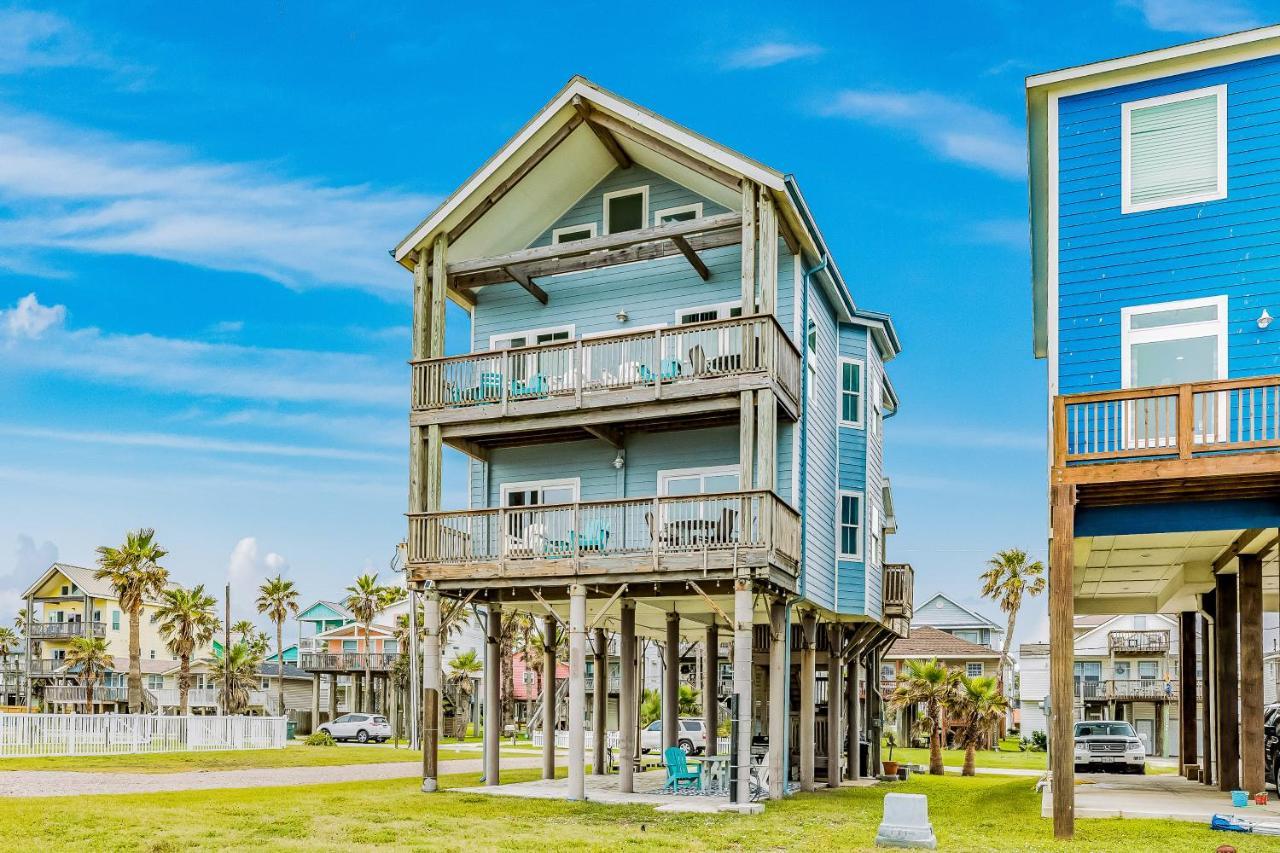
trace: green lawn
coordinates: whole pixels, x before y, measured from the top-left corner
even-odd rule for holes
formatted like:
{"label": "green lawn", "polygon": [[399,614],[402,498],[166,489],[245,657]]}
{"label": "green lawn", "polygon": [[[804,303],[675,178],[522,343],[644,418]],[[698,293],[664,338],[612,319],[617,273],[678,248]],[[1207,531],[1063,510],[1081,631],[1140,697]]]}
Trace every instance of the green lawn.
{"label": "green lawn", "polygon": [[[594,850],[872,850],[886,786],[843,789],[796,796],[767,808],[762,817],[656,813],[651,807],[584,804],[453,793],[422,795],[415,779],[359,784],[249,790],[202,791],[167,794],[7,800],[0,812],[0,838],[21,838],[23,848],[170,851],[191,849],[345,851],[370,848],[401,850]],[[1195,824],[1159,821],[1080,820],[1074,844],[1055,843],[1049,821],[1039,817],[1040,799],[1026,777],[920,777],[891,787],[895,791],[926,794],[940,849],[951,851],[1211,850],[1227,841],[1242,851],[1275,850],[1273,839],[1216,833]],[[474,784],[474,776],[443,778],[445,788]],[[536,770],[504,773],[504,782],[536,777]]]}
{"label": "green lawn", "polygon": [[[19,770],[62,770],[88,772],[142,772],[161,773],[194,770],[227,770],[257,768],[310,766],[327,766],[421,760],[421,753],[404,748],[394,749],[383,746],[340,745],[333,747],[313,747],[295,743],[278,750],[249,750],[218,752],[188,752],[103,756],[67,756],[36,758],[0,758],[0,772]],[[482,753],[473,749],[463,750],[442,745],[439,755],[440,760],[479,759]],[[501,755],[529,757],[532,753],[518,751],[509,753],[504,750]]]}
{"label": "green lawn", "polygon": [[[979,771],[985,768],[1020,769],[1047,770],[1047,754],[1043,752],[991,751],[979,751],[976,756],[976,765]],[[906,748],[896,747],[894,751],[894,759],[903,764],[916,764],[927,767],[929,762],[929,750],[925,748]],[[964,764],[964,750],[943,750],[943,766],[960,768]],[[1173,774],[1177,768],[1160,766],[1148,763],[1147,773],[1152,775]],[[888,759],[888,748],[882,745],[882,759]]]}

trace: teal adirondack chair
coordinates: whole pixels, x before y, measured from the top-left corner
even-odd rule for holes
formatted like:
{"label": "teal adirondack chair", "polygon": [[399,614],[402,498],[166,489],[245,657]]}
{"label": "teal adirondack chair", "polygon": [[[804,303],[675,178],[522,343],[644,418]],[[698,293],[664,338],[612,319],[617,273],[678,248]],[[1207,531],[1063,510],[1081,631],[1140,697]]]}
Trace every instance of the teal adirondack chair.
{"label": "teal adirondack chair", "polygon": [[664,751],[664,762],[667,772],[667,781],[663,790],[678,793],[683,785],[690,785],[692,789],[700,792],[702,788],[701,781],[701,773],[697,770],[689,770],[686,753],[679,747],[670,747]]}

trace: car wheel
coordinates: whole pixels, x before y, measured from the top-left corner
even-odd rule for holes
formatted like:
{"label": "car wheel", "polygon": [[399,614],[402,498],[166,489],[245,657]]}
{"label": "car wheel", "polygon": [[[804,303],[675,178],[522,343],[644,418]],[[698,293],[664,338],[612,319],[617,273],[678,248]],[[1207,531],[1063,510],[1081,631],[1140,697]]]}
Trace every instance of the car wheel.
{"label": "car wheel", "polygon": [[359,743],[364,744],[368,742],[369,738],[368,732],[362,729],[358,731],[356,739]]}
{"label": "car wheel", "polygon": [[695,750],[692,741],[687,739],[679,739],[677,746],[684,751],[686,755],[692,755]]}
{"label": "car wheel", "polygon": [[1276,789],[1279,796],[1280,794],[1280,757],[1277,757],[1277,760],[1273,763],[1272,772],[1272,782]]}
{"label": "car wheel", "polygon": [[332,738],[332,735],[329,729],[325,727],[321,727],[319,730],[320,733],[328,735]]}
{"label": "car wheel", "polygon": [[1140,765],[1135,768],[1134,773],[1138,775],[1145,775],[1145,763]]}

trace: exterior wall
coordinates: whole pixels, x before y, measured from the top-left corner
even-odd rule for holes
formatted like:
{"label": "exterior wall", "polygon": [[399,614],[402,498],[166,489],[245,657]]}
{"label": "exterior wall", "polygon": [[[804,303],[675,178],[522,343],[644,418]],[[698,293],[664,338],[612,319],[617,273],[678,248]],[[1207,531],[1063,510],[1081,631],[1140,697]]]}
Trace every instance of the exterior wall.
{"label": "exterior wall", "polygon": [[836,575],[836,497],[834,485],[838,482],[839,438],[837,427],[837,327],[834,311],[819,287],[810,282],[809,319],[814,325],[816,336],[814,351],[816,375],[810,378],[804,421],[808,436],[804,469],[806,504],[804,521],[805,557],[803,588],[805,596],[822,607],[837,608]]}
{"label": "exterior wall", "polygon": [[[57,622],[57,613],[61,613],[63,621],[70,621],[74,615],[88,621],[101,621],[105,627],[104,636],[109,654],[115,657],[126,657],[129,653],[129,618],[114,599],[93,598],[90,613],[86,616],[83,601],[34,602],[33,621]],[[152,619],[158,609],[155,605],[144,605],[139,624],[140,647],[143,660],[165,660],[173,658],[160,632],[160,625]],[[37,640],[40,645],[40,659],[54,659],[58,651],[64,652],[71,646],[69,639]],[[60,583],[55,580],[47,585],[37,595],[55,595],[61,586],[70,584],[64,578]],[[91,619],[94,613],[100,615],[98,620]]]}
{"label": "exterior wall", "polygon": [[1019,699],[1021,719],[1020,723],[1022,736],[1029,738],[1034,731],[1048,732],[1048,724],[1043,709],[1042,702],[1049,694],[1049,659],[1047,653],[1031,655],[1023,653],[1020,660],[1020,684]]}
{"label": "exterior wall", "polygon": [[939,594],[934,596],[922,605],[917,606],[912,620],[913,624],[929,626],[954,634],[972,631],[978,634],[977,644],[987,646],[998,651],[1003,647],[1003,631],[984,619],[976,619],[974,614],[957,605],[944,595]]}
{"label": "exterior wall", "polygon": [[[1060,393],[1120,388],[1120,312],[1123,307],[1218,295],[1228,296],[1228,374],[1231,378],[1280,372],[1280,348],[1276,347],[1275,330],[1260,332],[1254,322],[1263,308],[1280,302],[1280,279],[1275,275],[1280,173],[1273,165],[1280,154],[1280,135],[1271,119],[1280,96],[1280,57],[1271,57],[1063,98],[1059,104],[1058,376]],[[1224,199],[1130,214],[1121,214],[1121,104],[1221,84],[1227,85],[1228,196]]]}

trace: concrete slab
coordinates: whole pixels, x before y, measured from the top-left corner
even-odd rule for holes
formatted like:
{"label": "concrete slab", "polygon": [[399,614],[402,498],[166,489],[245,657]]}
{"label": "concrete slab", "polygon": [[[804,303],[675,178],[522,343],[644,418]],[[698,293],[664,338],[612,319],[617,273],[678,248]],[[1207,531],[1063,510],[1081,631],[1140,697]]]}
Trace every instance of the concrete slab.
{"label": "concrete slab", "polygon": [[[643,804],[656,806],[668,811],[716,811],[729,804],[727,795],[706,795],[690,792],[673,794],[662,790],[666,780],[665,769],[634,774],[634,793],[620,791],[620,778],[615,775],[602,776],[586,775],[586,799],[590,802],[617,804]],[[479,794],[547,799],[568,799],[568,779],[556,779],[490,786],[477,786],[453,790]]]}
{"label": "concrete slab", "polygon": [[[1214,814],[1233,815],[1253,822],[1280,825],[1280,802],[1273,798],[1267,806],[1251,805],[1242,809],[1233,807],[1230,794],[1175,775],[1145,776],[1129,776],[1093,773],[1077,775],[1075,794],[1075,816],[1082,819],[1095,818],[1166,819],[1208,824]],[[1046,785],[1042,795],[1042,817],[1052,817],[1052,785]]]}

